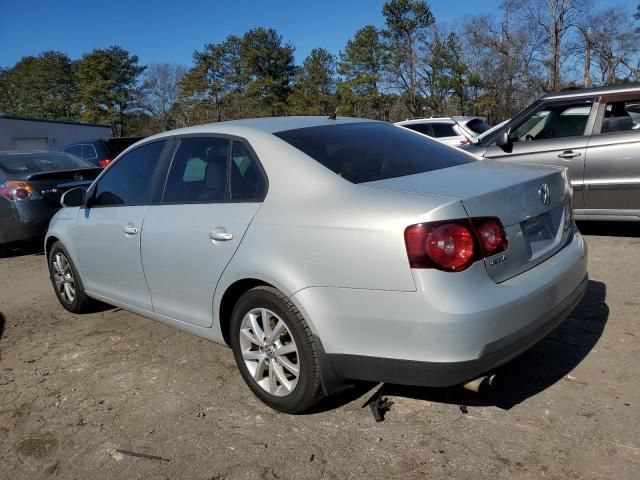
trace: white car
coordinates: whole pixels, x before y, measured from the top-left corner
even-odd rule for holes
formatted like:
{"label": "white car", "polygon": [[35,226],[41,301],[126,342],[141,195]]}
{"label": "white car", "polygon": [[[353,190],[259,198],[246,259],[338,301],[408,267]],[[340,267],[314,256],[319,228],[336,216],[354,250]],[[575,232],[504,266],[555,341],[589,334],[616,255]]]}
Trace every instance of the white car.
{"label": "white car", "polygon": [[424,118],[405,120],[394,124],[409,129],[438,140],[449,145],[455,146],[466,145],[474,142],[474,138],[492,128],[483,117],[456,116],[454,117],[440,117]]}

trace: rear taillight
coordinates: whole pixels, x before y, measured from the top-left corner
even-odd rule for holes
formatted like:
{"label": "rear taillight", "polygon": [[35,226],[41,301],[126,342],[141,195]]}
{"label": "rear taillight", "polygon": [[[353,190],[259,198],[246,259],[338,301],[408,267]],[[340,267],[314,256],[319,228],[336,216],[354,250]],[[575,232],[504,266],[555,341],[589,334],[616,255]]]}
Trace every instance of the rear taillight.
{"label": "rear taillight", "polygon": [[435,222],[423,223],[410,226],[405,229],[405,242],[411,268],[433,268],[445,271],[455,272],[465,270],[475,261],[498,253],[507,249],[508,243],[504,228],[498,218],[477,218]]}
{"label": "rear taillight", "polygon": [[103,159],[98,161],[98,165],[103,168],[109,165],[112,161],[112,159]]}
{"label": "rear taillight", "polygon": [[43,198],[31,185],[26,182],[20,181],[8,181],[0,185],[0,195],[1,195],[11,201],[37,200]]}
{"label": "rear taillight", "polygon": [[459,141],[459,145],[466,145],[470,144],[470,141],[467,139],[462,139]]}
{"label": "rear taillight", "polygon": [[490,217],[488,218],[476,218],[471,220],[484,254],[483,257],[490,256],[506,250],[508,243],[502,224],[499,219]]}

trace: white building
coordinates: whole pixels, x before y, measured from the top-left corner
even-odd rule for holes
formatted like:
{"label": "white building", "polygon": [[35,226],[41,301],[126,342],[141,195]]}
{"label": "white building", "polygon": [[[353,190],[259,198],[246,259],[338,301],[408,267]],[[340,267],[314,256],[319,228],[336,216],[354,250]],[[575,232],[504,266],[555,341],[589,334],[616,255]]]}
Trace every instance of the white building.
{"label": "white building", "polygon": [[112,131],[110,126],[73,122],[46,120],[16,117],[0,112],[0,151],[7,150],[61,150],[65,145],[93,139],[112,137]]}

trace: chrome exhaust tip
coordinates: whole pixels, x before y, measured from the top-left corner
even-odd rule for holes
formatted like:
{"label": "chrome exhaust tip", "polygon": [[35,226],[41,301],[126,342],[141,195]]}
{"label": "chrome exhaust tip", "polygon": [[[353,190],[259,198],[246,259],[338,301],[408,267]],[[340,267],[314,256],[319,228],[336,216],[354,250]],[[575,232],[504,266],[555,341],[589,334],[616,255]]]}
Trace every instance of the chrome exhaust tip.
{"label": "chrome exhaust tip", "polygon": [[463,388],[477,393],[484,386],[492,386],[494,382],[495,378],[495,374],[487,375],[476,378],[464,384]]}

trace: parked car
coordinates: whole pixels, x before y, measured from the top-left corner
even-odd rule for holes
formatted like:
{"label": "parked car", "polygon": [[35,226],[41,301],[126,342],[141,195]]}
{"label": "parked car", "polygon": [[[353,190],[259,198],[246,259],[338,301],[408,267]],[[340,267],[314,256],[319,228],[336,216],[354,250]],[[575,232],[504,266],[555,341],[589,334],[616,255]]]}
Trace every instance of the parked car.
{"label": "parked car", "polygon": [[239,370],[251,390],[270,407],[287,412],[302,412],[319,398],[357,380],[380,381],[414,385],[452,386],[476,379],[530,347],[561,322],[581,299],[587,284],[587,251],[571,215],[571,191],[564,170],[553,167],[525,167],[478,160],[472,155],[384,122],[343,118],[291,117],[225,122],[166,132],[149,138],[126,151],[102,172],[91,188],[68,191],[62,199],[65,206],[52,220],[45,242],[51,280],[61,305],[73,312],[83,312],[97,299],[232,347]]}
{"label": "parked car", "polygon": [[83,141],[83,142],[65,145],[64,151],[77,156],[101,168],[105,167],[124,150],[141,139],[141,137],[122,137],[118,138],[98,139]]}
{"label": "parked car", "polygon": [[640,84],[627,85],[562,91],[548,94],[540,98],[509,121],[501,128],[484,137],[475,145],[464,147],[470,152],[483,157],[517,163],[531,163],[567,167],[574,192],[575,218],[586,220],[611,220],[640,221]]}
{"label": "parked car", "polygon": [[96,178],[100,170],[87,162],[66,153],[45,151],[39,152],[5,152],[0,152],[0,256],[5,254],[8,246],[16,242],[29,241],[43,238],[50,219],[60,207],[60,197],[66,190],[80,186],[89,186],[92,180]]}
{"label": "parked car", "polygon": [[472,143],[474,138],[492,128],[483,117],[458,116],[454,117],[443,117],[421,118],[397,122],[396,125],[409,129],[430,137],[435,138],[449,145],[457,146]]}

